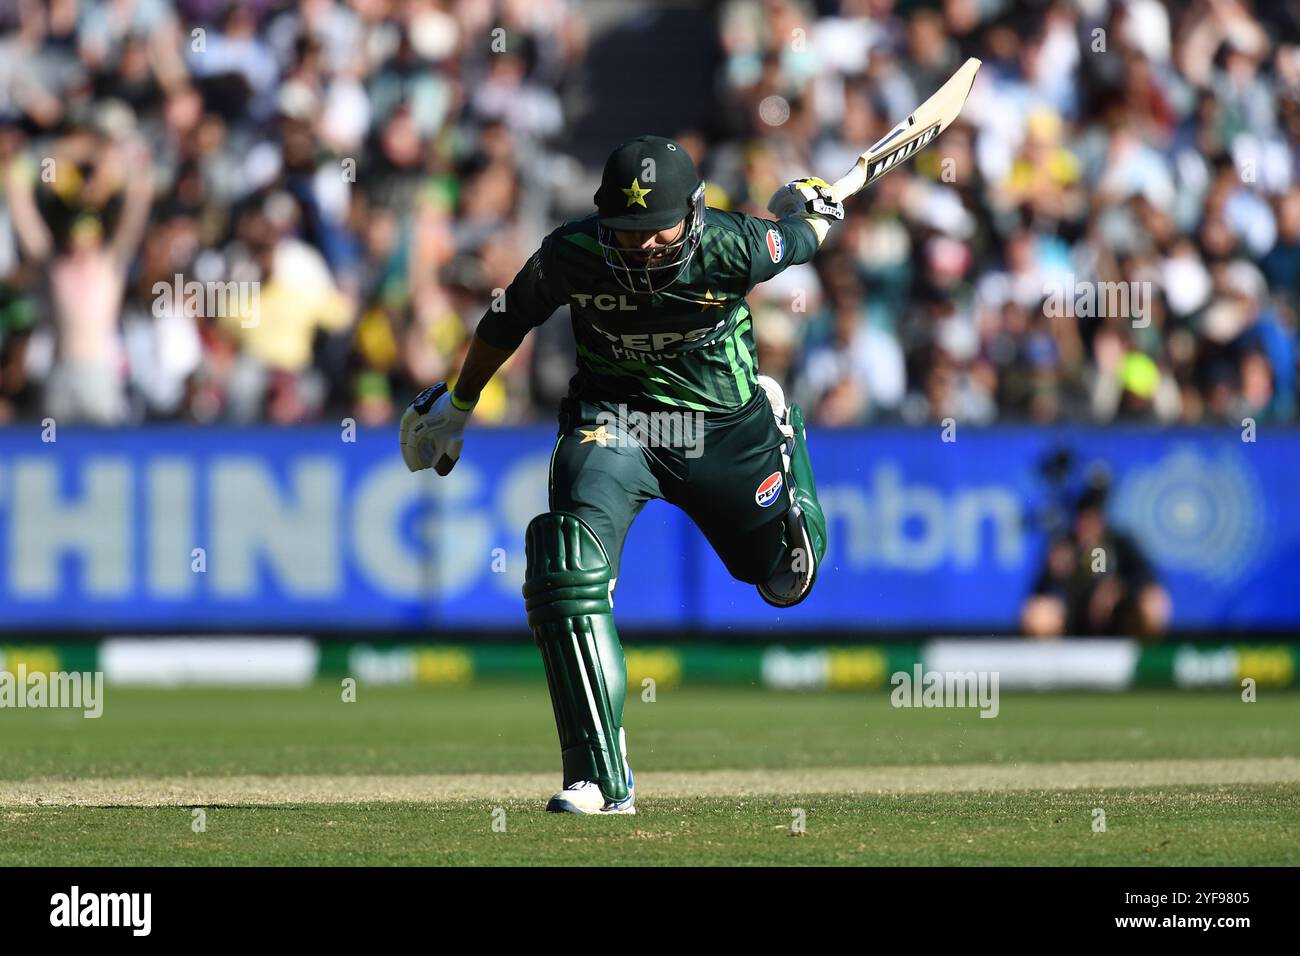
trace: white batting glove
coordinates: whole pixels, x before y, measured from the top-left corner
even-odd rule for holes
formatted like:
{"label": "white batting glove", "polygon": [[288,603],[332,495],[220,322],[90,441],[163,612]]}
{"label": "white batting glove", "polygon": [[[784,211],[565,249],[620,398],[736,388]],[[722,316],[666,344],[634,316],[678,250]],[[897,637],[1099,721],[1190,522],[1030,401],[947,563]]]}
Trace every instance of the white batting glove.
{"label": "white batting glove", "polygon": [[843,220],[845,213],[843,204],[837,200],[829,183],[817,177],[807,177],[789,183],[779,188],[769,201],[767,209],[779,218],[793,216],[814,217],[836,221]]}
{"label": "white batting glove", "polygon": [[463,432],[473,406],[463,410],[452,401],[452,394],[445,382],[439,382],[421,392],[404,411],[400,426],[400,442],[403,459],[409,470],[413,472],[433,467],[440,476],[447,476],[459,458],[463,445]]}

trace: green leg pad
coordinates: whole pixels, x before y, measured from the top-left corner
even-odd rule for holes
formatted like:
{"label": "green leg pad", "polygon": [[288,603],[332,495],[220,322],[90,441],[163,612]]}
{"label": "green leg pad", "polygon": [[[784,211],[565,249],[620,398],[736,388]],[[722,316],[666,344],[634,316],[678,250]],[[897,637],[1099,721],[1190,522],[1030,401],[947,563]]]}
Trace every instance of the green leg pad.
{"label": "green leg pad", "polygon": [[817,566],[821,564],[827,545],[826,521],[817,494],[812,465],[808,452],[802,411],[798,405],[792,403],[790,407],[790,419],[796,438],[790,466],[793,480],[793,495],[803,512],[806,525],[814,548]]}
{"label": "green leg pad", "polygon": [[603,546],[591,528],[578,516],[565,512],[550,512],[534,518],[525,532],[527,567],[523,589],[529,626],[541,651],[560,739],[565,787],[584,779],[597,782],[607,800],[618,801],[627,798],[627,775],[619,736],[626,692],[626,664],[613,620],[609,589],[612,571]]}

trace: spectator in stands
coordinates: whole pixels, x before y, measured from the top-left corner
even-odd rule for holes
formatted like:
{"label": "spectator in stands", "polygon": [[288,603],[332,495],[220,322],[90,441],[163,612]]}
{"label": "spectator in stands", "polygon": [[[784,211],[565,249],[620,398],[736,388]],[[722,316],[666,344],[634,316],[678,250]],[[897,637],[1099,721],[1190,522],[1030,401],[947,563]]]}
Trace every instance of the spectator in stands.
{"label": "spectator in stands", "polygon": [[[128,269],[143,236],[153,195],[150,153],[141,142],[115,139],[88,125],[78,127],[54,143],[52,154],[39,170],[30,164],[13,168],[8,184],[14,228],[28,257],[46,265],[52,320],[54,362],[45,386],[45,412],[59,422],[86,422],[109,425],[123,423],[127,411],[123,357],[120,348],[120,320]],[[126,122],[109,103],[99,118],[110,126]],[[35,187],[37,180],[49,187],[41,192],[42,210]]]}

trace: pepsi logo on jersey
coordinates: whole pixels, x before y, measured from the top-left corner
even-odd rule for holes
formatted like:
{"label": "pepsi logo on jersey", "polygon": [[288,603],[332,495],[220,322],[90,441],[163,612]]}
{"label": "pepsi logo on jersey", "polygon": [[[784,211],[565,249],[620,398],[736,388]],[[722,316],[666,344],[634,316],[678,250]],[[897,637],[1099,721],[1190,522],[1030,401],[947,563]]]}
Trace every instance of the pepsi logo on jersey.
{"label": "pepsi logo on jersey", "polygon": [[769,229],[766,234],[766,243],[770,258],[773,263],[779,263],[783,257],[784,247],[783,239],[778,231],[774,229]]}

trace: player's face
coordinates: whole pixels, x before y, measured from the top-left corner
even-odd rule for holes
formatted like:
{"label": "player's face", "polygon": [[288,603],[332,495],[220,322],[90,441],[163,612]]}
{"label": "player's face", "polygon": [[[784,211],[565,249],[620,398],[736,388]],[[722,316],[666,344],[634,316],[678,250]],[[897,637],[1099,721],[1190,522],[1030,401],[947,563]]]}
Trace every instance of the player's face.
{"label": "player's face", "polygon": [[700,183],[688,201],[688,215],[671,226],[656,230],[613,230],[598,223],[597,236],[605,261],[622,287],[637,294],[661,292],[679,278],[687,268],[700,241],[704,228],[704,184]]}
{"label": "player's face", "polygon": [[684,220],[666,229],[655,231],[614,231],[614,235],[624,258],[629,264],[642,265],[655,261],[675,252],[675,248],[667,248],[681,239],[685,228]]}

